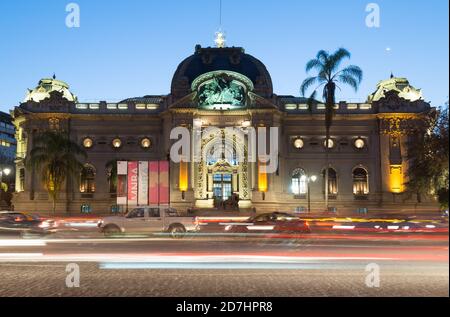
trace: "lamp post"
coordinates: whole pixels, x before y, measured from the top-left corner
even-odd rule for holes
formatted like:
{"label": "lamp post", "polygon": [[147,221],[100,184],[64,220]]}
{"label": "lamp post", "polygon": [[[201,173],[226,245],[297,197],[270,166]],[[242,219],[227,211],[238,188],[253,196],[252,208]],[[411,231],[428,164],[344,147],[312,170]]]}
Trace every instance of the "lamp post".
{"label": "lamp post", "polygon": [[[6,168],[0,167],[0,202],[3,196],[3,186],[2,188],[3,180],[3,174],[7,176],[11,173],[11,169],[7,167]],[[6,189],[5,192],[7,191]]]}
{"label": "lamp post", "polygon": [[7,176],[11,173],[11,169],[6,167],[7,168],[0,168],[0,184],[3,180],[3,174]]}
{"label": "lamp post", "polygon": [[307,182],[307,190],[308,208],[308,213],[312,212],[311,211],[311,207],[310,190],[310,183],[313,182],[313,183],[317,180],[317,176],[313,175],[311,176],[303,175],[302,178],[302,180]]}

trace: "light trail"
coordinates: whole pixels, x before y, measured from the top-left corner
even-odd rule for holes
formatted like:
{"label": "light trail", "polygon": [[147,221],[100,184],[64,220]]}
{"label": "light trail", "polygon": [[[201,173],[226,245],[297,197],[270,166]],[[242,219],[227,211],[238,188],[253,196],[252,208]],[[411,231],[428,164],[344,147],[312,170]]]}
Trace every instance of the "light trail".
{"label": "light trail", "polygon": [[349,226],[339,225],[335,225],[331,228],[336,229],[351,230],[355,229],[355,226]]}
{"label": "light trail", "polygon": [[224,262],[231,263],[252,262],[270,263],[274,262],[323,261],[377,260],[408,261],[412,260],[419,261],[443,261],[448,262],[448,249],[441,247],[441,253],[436,252],[436,249],[429,249],[427,253],[418,253],[419,250],[428,250],[425,248],[414,248],[406,249],[407,253],[400,253],[399,250],[386,250],[381,257],[379,252],[369,252],[362,247],[360,251],[354,250],[339,250],[339,249],[324,251],[305,250],[275,251],[257,251],[241,253],[227,253],[210,251],[196,252],[155,252],[147,253],[143,252],[137,253],[77,253],[69,254],[60,253],[56,254],[44,253],[0,253],[0,262],[12,262],[25,260],[30,260],[44,262],[151,262],[165,263],[180,262],[186,263],[209,262]]}
{"label": "light trail", "polygon": [[273,241],[277,243],[281,240],[289,240],[301,244],[302,241],[325,240],[374,241],[410,241],[439,241],[444,242],[449,241],[449,236],[441,234],[417,233],[411,233],[401,232],[389,234],[390,233],[380,232],[376,234],[367,235],[340,233],[342,234],[321,234],[317,233],[307,234],[288,234],[240,233],[200,233],[187,233],[183,239],[174,239],[168,234],[162,233],[143,235],[120,235],[113,238],[95,237],[55,238],[50,237],[38,239],[0,239],[0,247],[17,246],[44,246],[48,244],[75,243],[105,243],[128,242],[156,242],[161,241],[181,243],[191,243],[195,241],[206,242],[213,238],[215,242],[237,241],[239,240],[266,243]]}
{"label": "light trail", "polygon": [[153,257],[151,261],[133,262],[122,262],[116,261],[99,263],[101,269],[119,270],[140,269],[294,269],[319,268],[318,262],[329,262],[338,261],[342,262],[347,261],[380,261],[393,260],[390,258],[360,257],[292,257],[270,256],[209,256],[195,257],[177,256],[170,258],[163,256]]}
{"label": "light trail", "polygon": [[0,240],[0,247],[22,246],[45,246],[47,245],[46,241],[42,240],[9,240],[5,239],[7,240]]}
{"label": "light trail", "polygon": [[98,223],[86,222],[84,223],[66,223],[65,225],[66,227],[70,227],[77,228],[77,227],[82,228],[94,228],[98,227]]}
{"label": "light trail", "polygon": [[19,261],[26,260],[28,261],[33,259],[33,260],[42,258],[44,255],[41,253],[0,253],[0,262],[6,262],[11,260],[14,261]]}

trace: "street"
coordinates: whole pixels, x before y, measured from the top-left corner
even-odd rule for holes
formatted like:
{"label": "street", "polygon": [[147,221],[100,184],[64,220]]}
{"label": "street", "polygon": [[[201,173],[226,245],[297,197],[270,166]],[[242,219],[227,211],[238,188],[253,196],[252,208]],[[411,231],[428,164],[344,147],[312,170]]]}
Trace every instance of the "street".
{"label": "street", "polygon": [[[127,238],[107,239],[100,237],[51,237],[44,239],[26,239],[0,238],[0,296],[43,296],[47,297],[64,296],[146,296],[215,297],[330,296],[449,296],[448,235],[419,233],[407,235],[388,234],[314,234],[296,239],[282,238],[255,238],[212,236],[189,236],[182,239],[172,239],[162,236],[150,238]],[[74,262],[80,267],[80,287],[66,287],[66,265]],[[367,285],[367,277],[371,272],[366,270],[368,264],[376,264],[379,269],[379,285]]]}

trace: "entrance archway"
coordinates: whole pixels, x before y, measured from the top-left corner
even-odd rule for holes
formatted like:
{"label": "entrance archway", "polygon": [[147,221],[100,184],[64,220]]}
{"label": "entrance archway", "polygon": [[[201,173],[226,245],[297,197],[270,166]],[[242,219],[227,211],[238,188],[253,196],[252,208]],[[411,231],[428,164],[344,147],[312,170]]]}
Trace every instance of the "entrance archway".
{"label": "entrance archway", "polygon": [[[202,208],[212,208],[223,202],[234,199],[246,207],[250,205],[249,174],[247,151],[247,146],[244,140],[237,140],[237,138],[225,138],[226,129],[219,129],[214,133],[201,140],[201,148],[202,158],[201,162],[195,164],[194,169],[196,202],[196,206]],[[228,145],[228,140],[235,140]]]}

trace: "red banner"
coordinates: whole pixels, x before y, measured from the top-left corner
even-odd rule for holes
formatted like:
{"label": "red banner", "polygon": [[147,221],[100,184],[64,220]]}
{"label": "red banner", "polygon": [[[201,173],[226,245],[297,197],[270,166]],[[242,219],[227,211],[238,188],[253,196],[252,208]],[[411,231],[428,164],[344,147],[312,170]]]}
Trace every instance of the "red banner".
{"label": "red banner", "polygon": [[128,162],[128,205],[137,205],[138,201],[138,162],[132,161],[134,162]]}
{"label": "red banner", "polygon": [[118,173],[117,204],[120,205],[128,204],[129,206],[162,205],[170,204],[169,161],[155,161],[151,162],[143,161],[131,161],[129,162],[118,162]]}
{"label": "red banner", "polygon": [[149,203],[150,205],[159,203],[159,162],[149,162]]}
{"label": "red banner", "polygon": [[162,204],[169,204],[169,162],[167,161],[160,161],[159,164],[159,203]]}

